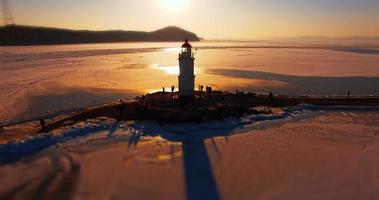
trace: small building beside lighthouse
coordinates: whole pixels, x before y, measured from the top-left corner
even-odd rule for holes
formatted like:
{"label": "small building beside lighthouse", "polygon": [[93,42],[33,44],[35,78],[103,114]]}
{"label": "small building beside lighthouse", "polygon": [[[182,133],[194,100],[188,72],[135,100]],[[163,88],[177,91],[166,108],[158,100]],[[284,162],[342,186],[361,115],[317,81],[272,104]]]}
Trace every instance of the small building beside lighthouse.
{"label": "small building beside lighthouse", "polygon": [[195,61],[194,55],[192,52],[192,47],[189,43],[187,39],[186,39],[184,45],[183,43],[181,51],[179,54],[179,59],[178,57],[179,63],[180,73],[178,78],[179,80],[179,98],[183,100],[189,100],[194,99],[195,78],[194,71],[194,59]]}

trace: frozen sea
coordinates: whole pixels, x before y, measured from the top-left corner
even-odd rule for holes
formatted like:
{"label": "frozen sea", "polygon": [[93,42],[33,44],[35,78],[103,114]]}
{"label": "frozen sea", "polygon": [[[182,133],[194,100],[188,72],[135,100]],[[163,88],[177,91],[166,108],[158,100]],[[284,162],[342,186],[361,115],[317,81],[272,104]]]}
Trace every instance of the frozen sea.
{"label": "frozen sea", "polygon": [[[92,119],[57,129],[49,133],[20,135],[11,141],[6,141],[6,134],[13,134],[12,127],[1,128],[0,161],[0,199],[262,199],[378,199],[379,189],[378,156],[379,150],[379,107],[323,107],[308,105],[300,105],[295,107],[289,107],[273,114],[245,116],[241,118],[228,118],[218,121],[190,124],[162,125],[155,122],[141,121],[117,121],[106,118]],[[180,43],[114,43],[102,44],[14,47],[0,47],[0,122],[4,123],[33,119],[74,111],[85,106],[95,105],[156,91],[177,84],[178,66],[177,59]],[[379,95],[379,48],[373,44],[360,44],[257,42],[205,42],[193,43],[196,49],[196,84],[210,85],[217,89],[228,91],[242,90],[263,93],[272,91],[276,94],[325,96],[332,95],[345,95],[348,90],[354,95]],[[28,123],[20,126],[34,126]]]}
{"label": "frozen sea", "polygon": [[[0,119],[2,123],[39,117],[53,115],[60,112],[68,112],[86,106],[95,105],[156,91],[164,87],[168,88],[172,85],[177,85],[178,65],[177,57],[181,43],[108,43],[102,44],[37,46],[0,47]],[[204,41],[193,43],[196,53],[196,85],[209,85],[216,89],[228,91],[242,90],[260,93],[266,93],[271,90],[276,94],[301,95],[345,95],[349,90],[354,95],[379,95],[379,45],[369,43],[347,44],[325,43],[290,43],[269,41],[239,42]]]}

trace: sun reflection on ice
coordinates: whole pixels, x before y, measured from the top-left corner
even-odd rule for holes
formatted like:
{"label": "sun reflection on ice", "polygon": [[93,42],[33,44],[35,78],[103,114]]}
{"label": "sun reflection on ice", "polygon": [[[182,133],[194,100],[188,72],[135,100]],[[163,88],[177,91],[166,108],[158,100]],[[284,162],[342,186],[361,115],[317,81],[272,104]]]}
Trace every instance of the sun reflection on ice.
{"label": "sun reflection on ice", "polygon": [[163,49],[163,51],[168,52],[173,52],[180,53],[182,49],[180,48],[167,48]]}
{"label": "sun reflection on ice", "polygon": [[163,71],[167,74],[172,75],[179,75],[180,71],[179,73],[179,66],[161,66],[158,64],[154,64],[153,67],[153,69],[157,69]]}
{"label": "sun reflection on ice", "polygon": [[[177,77],[180,73],[179,67],[178,65],[176,66],[162,66],[159,64],[154,64],[152,68],[155,69],[163,71],[167,74],[170,75],[177,75]],[[200,71],[195,65],[195,75],[199,73]]]}

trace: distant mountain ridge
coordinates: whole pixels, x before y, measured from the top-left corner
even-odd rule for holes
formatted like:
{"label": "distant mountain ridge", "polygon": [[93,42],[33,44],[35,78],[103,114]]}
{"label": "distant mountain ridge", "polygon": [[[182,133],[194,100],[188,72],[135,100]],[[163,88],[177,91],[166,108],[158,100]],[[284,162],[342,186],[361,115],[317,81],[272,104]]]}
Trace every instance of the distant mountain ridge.
{"label": "distant mountain ridge", "polygon": [[199,41],[200,39],[196,34],[177,27],[171,26],[151,32],[135,31],[112,30],[108,31],[71,30],[67,29],[43,27],[12,25],[0,27],[0,45],[3,46],[28,45],[42,45],[65,44],[95,43],[118,42],[133,42],[156,41],[182,41],[186,38],[192,41]]}
{"label": "distant mountain ridge", "polygon": [[372,41],[375,42],[379,42],[379,36],[360,36],[340,37],[331,37],[312,35],[303,35],[305,36],[289,37],[272,37],[267,39],[272,40],[278,40],[297,41],[342,41],[361,42],[368,42]]}

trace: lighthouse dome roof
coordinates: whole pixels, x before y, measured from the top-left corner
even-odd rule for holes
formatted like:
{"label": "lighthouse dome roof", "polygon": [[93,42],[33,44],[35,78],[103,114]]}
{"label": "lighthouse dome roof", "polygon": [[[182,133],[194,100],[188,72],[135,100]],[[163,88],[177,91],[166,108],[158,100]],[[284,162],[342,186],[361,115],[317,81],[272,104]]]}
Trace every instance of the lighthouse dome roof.
{"label": "lighthouse dome roof", "polygon": [[189,44],[188,39],[185,39],[185,42],[182,46],[182,48],[191,48],[193,47]]}

